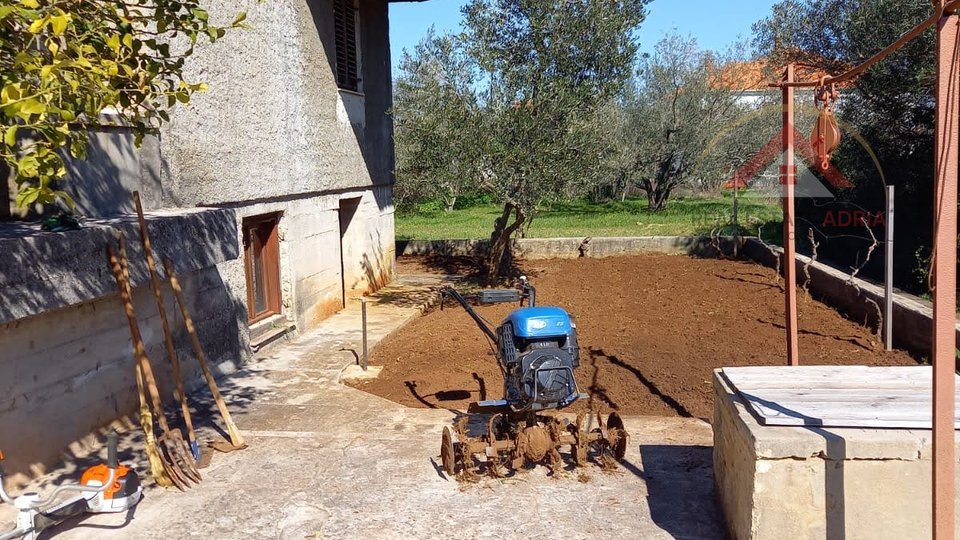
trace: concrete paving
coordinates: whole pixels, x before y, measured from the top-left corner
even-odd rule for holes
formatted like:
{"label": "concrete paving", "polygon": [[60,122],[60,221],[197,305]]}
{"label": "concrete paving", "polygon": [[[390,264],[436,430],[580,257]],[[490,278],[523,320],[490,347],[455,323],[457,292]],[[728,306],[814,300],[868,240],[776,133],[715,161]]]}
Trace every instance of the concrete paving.
{"label": "concrete paving", "polygon": [[[338,383],[342,369],[357,360],[354,351],[360,351],[360,302],[355,302],[305,335],[267,350],[221,384],[237,423],[250,446],[241,452],[215,455],[202,484],[186,492],[155,487],[148,479],[144,499],[130,515],[98,515],[50,531],[47,536],[60,539],[161,537],[172,538],[527,538],[653,538],[711,539],[724,537],[722,519],[714,502],[710,424],[697,419],[641,417],[624,418],[631,437],[626,459],[615,472],[602,472],[598,466],[568,471],[551,478],[543,466],[508,478],[465,484],[445,477],[439,467],[440,432],[454,418],[455,411],[411,409]],[[367,307],[372,344],[419,315],[439,280],[430,276],[406,276],[373,297]],[[146,466],[137,461],[139,438],[131,432],[121,457],[147,478]],[[36,482],[40,489],[70,477],[76,462]],[[0,505],[0,524],[12,523],[10,505]],[[206,427],[202,439],[223,437]]]}

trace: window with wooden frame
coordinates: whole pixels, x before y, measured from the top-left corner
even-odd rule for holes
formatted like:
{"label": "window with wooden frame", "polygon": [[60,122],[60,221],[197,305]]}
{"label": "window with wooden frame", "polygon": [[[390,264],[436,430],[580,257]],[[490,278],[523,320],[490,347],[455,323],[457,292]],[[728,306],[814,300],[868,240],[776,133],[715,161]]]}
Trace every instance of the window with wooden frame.
{"label": "window with wooden frame", "polygon": [[278,225],[280,214],[270,214],[243,219],[243,239],[246,281],[248,316],[249,323],[254,323],[281,312]]}
{"label": "window with wooden frame", "polygon": [[358,41],[357,7],[354,0],[333,0],[334,10],[334,28],[336,60],[336,80],[339,88],[356,92],[360,92],[360,78],[359,73],[360,69]]}

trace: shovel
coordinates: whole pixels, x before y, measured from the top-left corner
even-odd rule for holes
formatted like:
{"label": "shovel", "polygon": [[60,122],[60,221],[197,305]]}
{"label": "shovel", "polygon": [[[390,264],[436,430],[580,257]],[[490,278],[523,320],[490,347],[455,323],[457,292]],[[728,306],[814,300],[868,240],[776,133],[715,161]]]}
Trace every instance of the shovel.
{"label": "shovel", "polygon": [[[166,421],[156,383],[139,329],[132,301],[124,235],[119,233],[119,264],[115,264],[116,259],[112,247],[108,245],[108,253],[111,259],[111,264],[120,289],[121,297],[129,323],[137,365],[137,374],[146,388],[161,430],[161,436],[155,440],[160,444],[163,467],[176,487],[184,491],[190,487],[190,480],[192,476],[200,477],[195,471],[190,452],[179,432],[171,432]],[[149,432],[144,434],[148,439],[152,438],[153,425],[149,425]]]}
{"label": "shovel", "polygon": [[197,335],[194,323],[188,311],[178,279],[169,260],[164,260],[164,266],[166,274],[169,279],[184,320],[198,361],[201,367],[224,423],[229,433],[230,443],[222,442],[210,444],[211,447],[221,452],[230,452],[246,448],[247,445],[233,421],[220,393],[214,377],[207,363],[206,358]]}

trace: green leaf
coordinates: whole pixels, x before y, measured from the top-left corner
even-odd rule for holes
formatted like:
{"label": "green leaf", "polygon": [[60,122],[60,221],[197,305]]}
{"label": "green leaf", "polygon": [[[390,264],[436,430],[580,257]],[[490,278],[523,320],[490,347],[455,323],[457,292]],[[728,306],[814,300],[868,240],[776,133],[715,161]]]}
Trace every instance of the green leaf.
{"label": "green leaf", "polygon": [[17,162],[18,176],[25,178],[32,178],[37,176],[39,169],[39,163],[35,155],[29,154],[24,156]]}
{"label": "green leaf", "polygon": [[19,100],[22,94],[21,93],[19,84],[7,84],[0,92],[0,104],[6,105],[8,102]]}
{"label": "green leaf", "polygon": [[208,19],[208,13],[206,10],[199,8],[191,8],[191,14],[197,19],[206,23]]}
{"label": "green leaf", "polygon": [[36,201],[39,196],[41,191],[39,187],[26,187],[28,188],[21,189],[18,194],[15,201],[18,207],[24,207]]}
{"label": "green leaf", "polygon": [[189,102],[190,101],[190,97],[188,93],[184,92],[177,92],[175,95],[176,99],[180,102],[185,104]]}
{"label": "green leaf", "polygon": [[120,47],[120,38],[117,34],[113,34],[107,38],[106,42],[107,46],[111,49],[116,53],[119,53]]}
{"label": "green leaf", "polygon": [[59,15],[51,16],[50,21],[52,31],[54,35],[62,35],[66,29],[70,20],[70,15],[63,13]]}
{"label": "green leaf", "polygon": [[239,25],[242,22],[247,19],[247,13],[245,12],[239,12],[235,18],[232,23],[233,26]]}
{"label": "green leaf", "polygon": [[15,147],[17,139],[16,138],[17,131],[19,126],[17,125],[12,125],[7,128],[4,135],[4,143],[9,147]]}
{"label": "green leaf", "polygon": [[26,114],[41,114],[47,111],[46,105],[39,101],[33,98],[30,98],[20,103],[20,109],[21,113]]}
{"label": "green leaf", "polygon": [[39,8],[39,4],[37,0],[21,0],[20,3],[23,6],[34,9]]}
{"label": "green leaf", "polygon": [[45,16],[47,17],[40,18],[32,22],[28,28],[28,32],[35,34],[40,33],[49,20],[49,16]]}
{"label": "green leaf", "polygon": [[0,6],[0,22],[9,15],[17,9],[13,6],[8,5]]}
{"label": "green leaf", "polygon": [[122,42],[125,47],[129,49],[132,49],[133,45],[133,35],[128,33],[123,35]]}

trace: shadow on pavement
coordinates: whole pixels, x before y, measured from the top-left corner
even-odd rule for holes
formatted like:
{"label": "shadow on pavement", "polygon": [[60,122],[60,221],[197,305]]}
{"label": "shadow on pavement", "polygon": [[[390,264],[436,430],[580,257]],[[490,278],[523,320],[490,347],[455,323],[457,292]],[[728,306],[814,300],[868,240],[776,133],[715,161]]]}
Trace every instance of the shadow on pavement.
{"label": "shadow on pavement", "polygon": [[712,447],[705,446],[640,444],[641,469],[626,461],[621,462],[622,466],[645,481],[648,493],[648,501],[651,517],[655,524],[676,538],[719,539],[727,538],[722,514],[716,501],[712,460]]}

